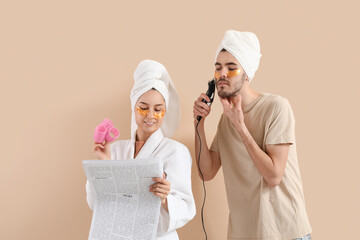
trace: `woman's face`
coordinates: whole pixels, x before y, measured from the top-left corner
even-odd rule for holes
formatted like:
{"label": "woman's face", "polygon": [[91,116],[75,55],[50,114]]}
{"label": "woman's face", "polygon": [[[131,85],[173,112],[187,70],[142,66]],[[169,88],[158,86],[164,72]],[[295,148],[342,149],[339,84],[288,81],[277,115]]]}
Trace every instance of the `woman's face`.
{"label": "woman's face", "polygon": [[138,131],[142,131],[146,133],[151,134],[160,128],[162,124],[166,105],[163,96],[156,90],[149,90],[142,95],[138,100],[135,106],[135,115],[136,123],[138,127]]}

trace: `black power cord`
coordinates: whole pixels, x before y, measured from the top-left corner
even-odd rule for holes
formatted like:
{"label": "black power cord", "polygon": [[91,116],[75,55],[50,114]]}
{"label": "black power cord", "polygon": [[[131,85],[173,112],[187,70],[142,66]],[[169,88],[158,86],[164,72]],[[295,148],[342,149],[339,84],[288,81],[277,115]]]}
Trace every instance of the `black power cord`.
{"label": "black power cord", "polygon": [[206,190],[204,178],[203,174],[200,167],[200,163],[201,149],[202,144],[201,142],[201,138],[198,131],[198,126],[200,122],[199,120],[196,125],[196,131],[199,141],[200,146],[199,151],[197,162],[198,162],[198,169],[200,173],[203,185],[204,194],[203,205],[202,203],[201,213],[201,217],[203,230],[205,235],[205,239],[207,240],[207,235],[204,222],[203,212],[206,199]]}
{"label": "black power cord", "polygon": [[[206,191],[204,177],[200,167],[200,163],[201,149],[202,144],[200,135],[198,131],[198,126],[202,118],[201,116],[197,116],[197,118],[196,118],[198,121],[196,125],[196,132],[199,139],[200,146],[199,151],[199,153],[197,161],[198,169],[200,173],[202,179],[204,194],[204,198],[201,210],[201,217],[203,230],[205,235],[205,239],[207,240],[207,235],[205,227],[203,214],[205,202],[206,200]],[[215,87],[216,83],[215,82],[215,78],[208,82],[208,89],[206,93],[207,97],[208,96],[210,100],[208,103],[205,99],[201,100],[209,106],[210,106],[214,99]]]}

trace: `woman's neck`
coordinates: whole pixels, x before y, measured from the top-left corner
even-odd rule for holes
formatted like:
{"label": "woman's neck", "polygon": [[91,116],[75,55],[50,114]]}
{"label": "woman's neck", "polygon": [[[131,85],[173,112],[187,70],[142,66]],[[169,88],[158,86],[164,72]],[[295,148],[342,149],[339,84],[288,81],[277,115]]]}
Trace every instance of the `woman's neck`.
{"label": "woman's neck", "polygon": [[139,141],[146,142],[148,139],[152,134],[152,133],[141,131],[143,130],[137,129],[136,136],[136,141]]}

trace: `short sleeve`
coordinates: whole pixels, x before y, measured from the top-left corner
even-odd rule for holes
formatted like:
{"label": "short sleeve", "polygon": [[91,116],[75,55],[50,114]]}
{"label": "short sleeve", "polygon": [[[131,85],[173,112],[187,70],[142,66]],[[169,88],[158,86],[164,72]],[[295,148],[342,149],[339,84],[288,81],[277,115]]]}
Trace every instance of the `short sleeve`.
{"label": "short sleeve", "polygon": [[217,152],[219,152],[218,141],[218,131],[217,131],[215,136],[214,137],[214,138],[210,147],[210,151]]}
{"label": "short sleeve", "polygon": [[287,99],[279,97],[275,101],[273,105],[273,113],[268,126],[265,137],[265,144],[275,144],[288,143],[292,144],[295,143],[295,120],[291,106]]}

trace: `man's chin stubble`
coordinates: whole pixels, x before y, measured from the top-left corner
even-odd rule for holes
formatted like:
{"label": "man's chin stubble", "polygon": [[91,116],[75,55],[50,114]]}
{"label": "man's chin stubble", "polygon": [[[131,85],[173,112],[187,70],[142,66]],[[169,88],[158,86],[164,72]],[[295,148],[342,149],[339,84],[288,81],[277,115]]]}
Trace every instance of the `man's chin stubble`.
{"label": "man's chin stubble", "polygon": [[234,92],[229,93],[221,91],[222,90],[218,91],[218,96],[222,98],[224,98],[235,97],[240,91],[240,89]]}

